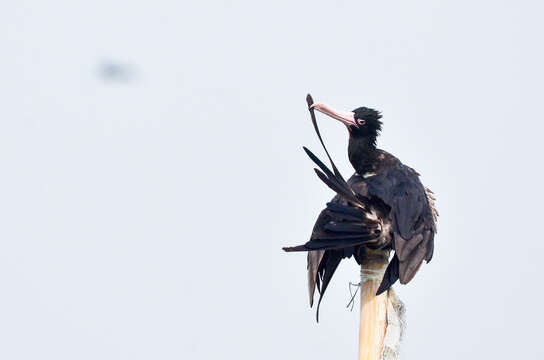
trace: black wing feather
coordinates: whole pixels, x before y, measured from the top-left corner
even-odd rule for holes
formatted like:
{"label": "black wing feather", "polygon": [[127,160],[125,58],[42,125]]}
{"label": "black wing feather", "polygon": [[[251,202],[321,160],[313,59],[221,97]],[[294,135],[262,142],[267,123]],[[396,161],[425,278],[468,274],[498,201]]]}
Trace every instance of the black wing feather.
{"label": "black wing feather", "polygon": [[379,295],[390,288],[399,278],[399,262],[398,258],[395,254],[388,265],[385,272],[381,283],[377,291],[376,295]]}
{"label": "black wing feather", "polygon": [[428,200],[426,191],[419,179],[419,175],[412,169],[398,162],[393,166],[383,169],[374,176],[365,179],[369,195],[378,197],[391,208],[394,236],[394,248],[399,261],[399,277],[402,284],[406,284],[412,279],[419,268],[423,260],[429,261],[432,257],[434,245],[434,234],[436,230],[431,205]]}
{"label": "black wing feather", "polygon": [[325,254],[320,266],[317,282],[320,295],[318,302],[316,314],[316,319],[318,323],[319,320],[319,315],[320,305],[326,290],[334,273],[343,257],[343,251],[339,250],[328,250]]}

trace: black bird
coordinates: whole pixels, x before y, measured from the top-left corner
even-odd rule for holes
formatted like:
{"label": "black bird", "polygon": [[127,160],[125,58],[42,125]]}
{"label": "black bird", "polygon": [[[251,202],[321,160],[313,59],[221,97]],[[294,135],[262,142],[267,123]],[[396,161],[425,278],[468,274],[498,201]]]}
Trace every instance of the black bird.
{"label": "black bird", "polygon": [[[327,287],[341,259],[353,257],[360,264],[366,250],[373,249],[393,250],[394,254],[387,267],[376,295],[388,290],[398,279],[402,285],[408,283],[414,276],[424,260],[429,263],[433,255],[437,215],[434,205],[435,199],[432,192],[423,186],[416,171],[406,165],[389,153],[376,147],[376,139],[382,129],[381,114],[376,110],[360,106],[352,112],[336,111],[324,103],[314,102],[309,94],[307,100],[315,129],[329,159],[333,170],[328,169],[310,150],[304,148],[307,154],[320,169],[314,169],[321,180],[337,194],[320,214],[315,224],[309,241],[303,245],[284,248],[286,252],[299,251],[308,251],[308,282],[310,298],[310,306],[312,306],[316,284],[320,295],[317,312],[318,317],[320,303]],[[316,123],[314,110],[317,110],[345,124],[349,133],[348,157],[356,172],[346,183],[331,158],[322,140]]]}

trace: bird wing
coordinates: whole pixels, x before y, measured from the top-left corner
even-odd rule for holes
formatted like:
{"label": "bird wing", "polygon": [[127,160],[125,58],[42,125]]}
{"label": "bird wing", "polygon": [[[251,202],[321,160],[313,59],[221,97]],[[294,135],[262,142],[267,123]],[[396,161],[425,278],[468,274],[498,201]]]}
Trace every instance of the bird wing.
{"label": "bird wing", "polygon": [[379,222],[368,216],[370,212],[363,196],[348,183],[343,178],[337,171],[332,171],[308,149],[304,148],[305,152],[320,169],[314,169],[318,176],[323,182],[337,193],[333,199],[320,214],[315,224],[309,241],[302,245],[282,248],[286,251],[308,251],[308,286],[311,306],[312,306],[316,286],[320,295],[316,315],[319,320],[319,309],[321,301],[332,277],[342,259],[351,257],[359,245],[370,245],[379,240],[381,228]]}
{"label": "bird wing", "polygon": [[[374,235],[370,235],[369,227],[375,227],[375,224],[364,223],[362,218],[353,219],[353,210],[368,210],[364,200],[354,192],[350,185],[346,182],[334,163],[321,137],[317,123],[314,110],[311,106],[314,102],[309,93],[307,97],[308,108],[314,129],[323,148],[331,164],[332,171],[308,149],[304,148],[305,152],[320,169],[314,169],[319,178],[329,187],[338,194],[328,206],[322,211],[314,227],[310,241],[305,244],[293,247],[282,248],[286,251],[308,251],[308,284],[310,299],[310,306],[312,306],[316,286],[320,294],[316,315],[319,319],[319,307],[325,291],[332,277],[342,258],[352,256],[355,245],[368,241],[372,241]],[[342,200],[343,206],[335,206],[330,204]]]}
{"label": "bird wing", "polygon": [[390,262],[388,274],[387,270],[381,288],[387,286],[386,282],[395,281],[396,273],[402,284],[406,284],[414,277],[423,261],[429,262],[432,257],[434,246],[434,235],[436,231],[434,203],[434,197],[431,202],[428,197],[431,193],[424,188],[419,179],[419,174],[408,166],[399,164],[382,169],[375,175],[365,178],[368,194],[379,198],[391,208],[393,239],[393,245],[396,259]]}

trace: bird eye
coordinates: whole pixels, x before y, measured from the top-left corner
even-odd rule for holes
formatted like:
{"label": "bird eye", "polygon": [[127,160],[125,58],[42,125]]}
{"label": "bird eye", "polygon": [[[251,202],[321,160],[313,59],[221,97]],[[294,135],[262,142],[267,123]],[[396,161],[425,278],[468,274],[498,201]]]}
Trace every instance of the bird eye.
{"label": "bird eye", "polygon": [[357,124],[359,125],[363,125],[365,124],[365,120],[361,119],[357,119]]}

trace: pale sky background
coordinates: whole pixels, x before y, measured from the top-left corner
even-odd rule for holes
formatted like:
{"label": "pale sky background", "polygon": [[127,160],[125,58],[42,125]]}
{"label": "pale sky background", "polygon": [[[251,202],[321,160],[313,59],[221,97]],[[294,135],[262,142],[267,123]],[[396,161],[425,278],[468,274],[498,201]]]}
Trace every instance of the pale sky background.
{"label": "pale sky background", "polygon": [[[304,254],[283,254],[280,247],[306,242],[318,212],[333,195],[315,175],[301,147],[305,145],[323,157],[306,111],[305,93],[344,110],[368,105],[384,112],[384,130],[378,144],[421,172],[423,183],[437,193],[440,218],[434,258],[408,286],[395,286],[408,309],[408,330],[403,346],[403,359],[542,359],[542,283],[539,267],[544,244],[540,231],[542,194],[544,52],[542,43],[544,7],[538,1],[344,1],[338,2],[224,1],[1,1],[0,6],[0,98],[0,326],[0,359],[356,359],[359,313],[344,309],[349,300],[348,281],[358,281],[358,269],[353,259],[342,264],[324,300],[319,325],[308,305]],[[352,172],[347,157],[347,133],[341,124],[320,116],[320,126],[334,158],[346,177]]]}

